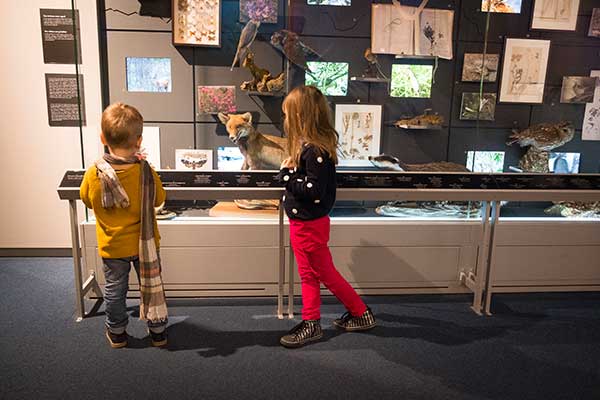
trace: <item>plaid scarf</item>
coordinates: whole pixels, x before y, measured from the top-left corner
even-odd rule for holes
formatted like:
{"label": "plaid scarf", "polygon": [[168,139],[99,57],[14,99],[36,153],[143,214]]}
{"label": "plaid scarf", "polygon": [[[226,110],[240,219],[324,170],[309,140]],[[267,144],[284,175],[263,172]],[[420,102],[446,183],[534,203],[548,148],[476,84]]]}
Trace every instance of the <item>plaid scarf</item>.
{"label": "plaid scarf", "polygon": [[104,154],[103,158],[95,162],[99,177],[102,184],[102,207],[107,208],[117,207],[124,208],[129,207],[129,199],[114,170],[110,164],[120,165],[140,163],[141,211],[141,225],[139,249],[139,257],[140,265],[139,278],[141,299],[140,300],[140,319],[155,322],[164,322],[167,318],[167,310],[161,274],[161,266],[156,247],[154,235],[155,214],[154,210],[155,194],[155,184],[150,166],[146,160],[133,156],[129,158],[123,158],[108,154]]}

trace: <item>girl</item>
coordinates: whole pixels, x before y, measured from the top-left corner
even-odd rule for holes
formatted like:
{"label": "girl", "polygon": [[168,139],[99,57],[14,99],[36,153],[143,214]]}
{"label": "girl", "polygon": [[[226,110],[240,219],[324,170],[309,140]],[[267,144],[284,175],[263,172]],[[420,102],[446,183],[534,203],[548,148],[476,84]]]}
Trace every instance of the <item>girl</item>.
{"label": "girl", "polygon": [[335,202],[336,190],[336,151],[338,135],[331,123],[329,107],[323,94],[314,86],[301,86],[292,90],[283,102],[284,130],[288,138],[288,150],[290,157],[283,161],[278,178],[286,187],[283,203],[290,225],[290,238],[301,278],[303,307],[302,313],[303,321],[279,340],[284,347],[299,347],[310,342],[318,340],[323,336],[320,324],[320,283],[322,283],[344,304],[348,311],[340,318],[333,321],[336,326],[347,331],[357,331],[370,329],[377,325],[372,312],[363,302],[354,290],[335,268],[328,246],[330,230],[330,220],[328,216]]}

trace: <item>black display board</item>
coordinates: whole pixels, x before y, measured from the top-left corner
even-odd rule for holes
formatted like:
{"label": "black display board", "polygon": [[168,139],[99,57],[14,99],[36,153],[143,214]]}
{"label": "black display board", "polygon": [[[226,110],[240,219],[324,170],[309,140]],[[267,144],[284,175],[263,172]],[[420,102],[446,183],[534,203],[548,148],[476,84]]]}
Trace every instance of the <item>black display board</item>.
{"label": "black display board", "polygon": [[83,76],[79,74],[79,82],[75,74],[45,74],[46,92],[49,126],[62,126],[77,127],[86,125],[83,86]]}
{"label": "black display board", "polygon": [[[81,49],[79,27],[79,14],[78,10],[61,9],[40,9],[40,17],[44,59],[44,63],[67,64],[82,64]],[[77,58],[75,52],[76,44],[77,46]]]}

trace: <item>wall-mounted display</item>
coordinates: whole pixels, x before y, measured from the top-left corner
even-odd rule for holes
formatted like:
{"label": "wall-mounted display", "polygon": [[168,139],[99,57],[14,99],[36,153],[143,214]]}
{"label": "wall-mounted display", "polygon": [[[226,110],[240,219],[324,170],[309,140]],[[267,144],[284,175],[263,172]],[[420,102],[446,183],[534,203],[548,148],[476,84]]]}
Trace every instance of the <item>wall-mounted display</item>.
{"label": "wall-mounted display", "polygon": [[380,152],[380,145],[382,114],[382,105],[354,104],[336,104],[335,111],[335,127],[340,136],[339,139],[339,155],[341,159],[360,160],[368,160],[369,156],[377,156]]}
{"label": "wall-mounted display", "polygon": [[212,170],[213,166],[213,151],[205,149],[175,149],[176,165],[176,170]]}
{"label": "wall-mounted display", "polygon": [[240,22],[246,23],[251,19],[264,23],[277,23],[278,15],[278,0],[240,0],[239,4],[240,16]]}
{"label": "wall-mounted display", "polygon": [[261,22],[256,20],[250,19],[246,24],[242,30],[239,38],[236,52],[234,56],[230,71],[232,71],[238,61],[242,64],[243,60],[246,58],[249,48],[255,39],[259,29]]}
{"label": "wall-mounted display", "polygon": [[140,148],[140,153],[145,155],[146,159],[149,163],[154,169],[160,169],[161,167],[160,133],[160,128],[153,126],[143,126],[142,141]]}
{"label": "wall-mounted display", "polygon": [[351,1],[353,0],[307,0],[307,4],[310,5],[335,6],[352,6]]}
{"label": "wall-mounted display", "polygon": [[479,93],[463,93],[462,96],[460,115],[460,120],[477,120],[492,121],[494,120],[496,101],[496,93],[483,93],[483,97],[481,98]]}
{"label": "wall-mounted display", "polygon": [[243,67],[247,68],[253,77],[253,79],[249,81],[245,81],[240,85],[240,89],[244,91],[267,93],[273,93],[280,92],[284,87],[286,79],[283,72],[276,76],[272,76],[270,72],[266,69],[258,67],[255,63],[254,59],[254,55],[252,52],[248,52],[242,63]]}
{"label": "wall-mounted display", "polygon": [[[63,9],[40,9],[40,15],[44,63],[59,64],[76,64],[74,63],[82,64],[79,14],[79,10]],[[74,50],[77,45],[77,58]]]}
{"label": "wall-mounted display", "polygon": [[198,86],[198,114],[216,114],[220,112],[228,113],[232,113],[236,111],[236,90],[235,86]]}
{"label": "wall-mounted display", "polygon": [[522,0],[482,0],[481,10],[484,12],[503,13],[520,13]]}
{"label": "wall-mounted display", "polygon": [[430,56],[435,56],[446,59],[452,59],[452,35],[454,14],[453,10],[431,9],[425,9],[426,0],[418,7],[403,6],[398,4],[372,4],[371,47],[374,53],[383,54]]}
{"label": "wall-mounted display", "polygon": [[545,30],[561,30],[574,31],[576,27],[579,4],[579,0],[535,0],[531,28]]}
{"label": "wall-mounted display", "polygon": [[499,54],[486,54],[485,61],[482,53],[465,53],[464,58],[462,74],[462,82],[480,82],[482,78],[482,70],[483,72],[483,82],[494,82],[497,80],[497,76],[499,61]]}
{"label": "wall-mounted display", "polygon": [[46,92],[48,115],[48,122],[49,126],[67,126],[74,127],[86,125],[83,83],[83,75],[79,75],[79,81],[75,74],[45,74]]}
{"label": "wall-mounted display", "polygon": [[466,167],[472,172],[477,172],[498,173],[503,172],[504,166],[504,161],[505,153],[502,151],[468,151],[467,154]]}
{"label": "wall-mounted display", "polygon": [[590,25],[588,32],[588,36],[593,37],[600,38],[600,8],[594,8],[592,14]]}
{"label": "wall-mounted display", "polygon": [[171,58],[145,57],[126,57],[126,86],[128,92],[172,92],[171,65]]}
{"label": "wall-mounted display", "polygon": [[504,57],[499,99],[501,102],[530,103],[542,103],[543,99],[550,45],[550,40],[514,39],[506,39]]}
{"label": "wall-mounted display", "polygon": [[292,63],[305,70],[310,69],[307,65],[307,58],[318,59],[322,59],[322,57],[313,49],[300,40],[299,36],[294,32],[284,29],[273,33],[270,40],[270,44],[279,51]]}
{"label": "wall-mounted display", "polygon": [[238,147],[218,147],[217,152],[217,166],[218,170],[234,171],[241,170],[244,162],[244,157]]}
{"label": "wall-mounted display", "polygon": [[548,166],[550,172],[560,174],[568,174],[566,173],[574,174],[579,172],[580,153],[552,152],[549,155],[549,162]]}
{"label": "wall-mounted display", "polygon": [[595,89],[594,102],[586,104],[582,132],[582,140],[600,140],[600,70],[592,70],[590,75],[593,77],[597,77],[596,85]]}
{"label": "wall-mounted display", "polygon": [[395,97],[420,98],[427,98],[431,97],[431,91],[433,76],[433,65],[395,64],[392,67],[390,96]]}
{"label": "wall-mounted display", "polygon": [[568,76],[564,76],[561,93],[561,103],[592,103],[594,100],[594,95],[597,82],[597,77]]}
{"label": "wall-mounted display", "polygon": [[327,96],[346,96],[348,87],[349,64],[345,62],[331,62],[309,61],[307,64],[309,69],[305,73],[305,84],[315,86],[320,89],[323,94]]}
{"label": "wall-mounted display", "polygon": [[221,0],[173,0],[172,6],[173,14],[173,41],[175,45],[207,46],[212,47],[221,47]]}

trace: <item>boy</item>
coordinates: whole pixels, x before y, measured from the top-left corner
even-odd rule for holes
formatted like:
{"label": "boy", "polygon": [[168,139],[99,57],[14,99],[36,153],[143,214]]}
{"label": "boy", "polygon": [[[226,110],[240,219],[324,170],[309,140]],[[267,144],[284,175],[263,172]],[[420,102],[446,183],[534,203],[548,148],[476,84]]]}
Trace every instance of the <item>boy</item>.
{"label": "boy", "polygon": [[126,347],[127,343],[126,327],[128,323],[126,300],[130,267],[134,265],[140,284],[140,319],[147,320],[153,346],[164,346],[167,342],[166,330],[167,312],[160,270],[160,262],[157,251],[160,239],[153,208],[163,203],[166,196],[158,175],[138,153],[142,140],[143,118],[136,108],[120,103],[114,103],[103,111],[101,123],[101,141],[110,151],[86,171],[80,190],[80,197],[86,206],[94,210],[99,253],[103,260],[106,284],[104,298],[106,305],[106,336],[112,348]]}

